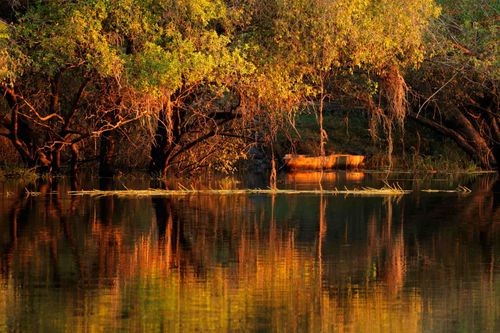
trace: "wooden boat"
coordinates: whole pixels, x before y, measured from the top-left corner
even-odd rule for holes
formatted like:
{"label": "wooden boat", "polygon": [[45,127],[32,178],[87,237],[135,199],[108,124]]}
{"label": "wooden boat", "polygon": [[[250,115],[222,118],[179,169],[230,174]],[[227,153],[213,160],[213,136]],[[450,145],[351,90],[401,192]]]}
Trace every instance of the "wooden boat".
{"label": "wooden boat", "polygon": [[363,180],[366,175],[362,172],[357,171],[337,172],[324,172],[312,170],[307,171],[301,170],[295,170],[287,173],[285,178],[286,182],[291,183],[317,183],[320,181],[332,183],[339,182],[359,182]]}
{"label": "wooden boat", "polygon": [[357,169],[362,165],[365,159],[364,155],[336,154],[328,155],[323,157],[319,156],[297,155],[287,154],[284,158],[285,166],[290,170],[314,170],[347,169]]}

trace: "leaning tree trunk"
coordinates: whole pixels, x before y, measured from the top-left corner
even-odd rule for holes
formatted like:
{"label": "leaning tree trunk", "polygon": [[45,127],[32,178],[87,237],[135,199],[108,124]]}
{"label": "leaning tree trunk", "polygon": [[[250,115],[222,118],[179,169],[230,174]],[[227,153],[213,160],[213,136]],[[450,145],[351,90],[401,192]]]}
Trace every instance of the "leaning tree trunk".
{"label": "leaning tree trunk", "polygon": [[458,146],[483,168],[487,169],[491,169],[495,163],[495,159],[498,164],[498,157],[494,155],[495,153],[495,148],[490,146],[481,133],[460,111],[456,110],[452,111],[446,113],[444,121],[442,123],[415,113],[409,113],[410,117],[422,124],[455,141]]}
{"label": "leaning tree trunk", "polygon": [[453,128],[464,136],[468,143],[473,146],[475,153],[473,158],[480,163],[483,168],[491,169],[494,164],[494,157],[487,141],[483,135],[481,128],[477,128],[464,114],[465,113],[458,111],[448,112],[445,120],[448,125],[448,127]]}

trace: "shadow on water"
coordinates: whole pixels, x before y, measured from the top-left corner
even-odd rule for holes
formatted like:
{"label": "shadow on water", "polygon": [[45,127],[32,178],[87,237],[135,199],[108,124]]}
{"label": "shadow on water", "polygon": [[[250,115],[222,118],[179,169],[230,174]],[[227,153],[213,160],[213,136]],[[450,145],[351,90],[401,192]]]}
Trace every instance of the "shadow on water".
{"label": "shadow on water", "polygon": [[[427,193],[417,192],[407,196],[393,198],[371,197],[256,195],[201,195],[128,199],[111,196],[94,198],[68,195],[65,189],[72,186],[64,181],[38,184],[32,189],[42,193],[38,196],[26,196],[22,191],[0,198],[0,270],[1,274],[0,331],[88,331],[97,329],[147,331],[333,331],[446,331],[467,330],[494,332],[500,328],[500,231],[499,181],[485,176],[467,185],[473,190],[471,194]],[[116,183],[100,181],[100,189],[116,188]]]}

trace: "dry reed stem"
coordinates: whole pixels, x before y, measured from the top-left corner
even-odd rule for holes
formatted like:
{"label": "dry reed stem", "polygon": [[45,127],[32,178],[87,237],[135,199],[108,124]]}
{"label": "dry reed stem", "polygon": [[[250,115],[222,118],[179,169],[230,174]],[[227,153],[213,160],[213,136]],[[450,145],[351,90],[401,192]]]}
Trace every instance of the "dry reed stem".
{"label": "dry reed stem", "polygon": [[410,193],[410,190],[404,190],[397,186],[389,187],[385,186],[379,189],[375,188],[365,187],[358,189],[354,189],[314,190],[263,189],[207,189],[201,190],[184,188],[177,190],[161,190],[157,189],[139,190],[112,190],[108,191],[96,190],[70,191],[69,195],[80,196],[124,196],[141,197],[164,196],[206,195],[230,195],[253,194],[278,194],[289,195],[312,194],[349,195],[378,196],[385,196],[402,195]]}
{"label": "dry reed stem", "polygon": [[429,189],[425,189],[421,190],[422,192],[431,193],[456,193],[467,194],[472,192],[473,191],[466,187],[465,186],[459,185],[456,189],[452,190],[441,190]]}

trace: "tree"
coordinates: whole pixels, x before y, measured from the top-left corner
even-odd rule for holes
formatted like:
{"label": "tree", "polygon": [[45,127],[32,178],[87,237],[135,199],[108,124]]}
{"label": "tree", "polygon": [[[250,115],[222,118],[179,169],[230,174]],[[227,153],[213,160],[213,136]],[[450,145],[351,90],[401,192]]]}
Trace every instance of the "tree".
{"label": "tree", "polygon": [[[417,66],[423,59],[425,48],[423,37],[431,19],[440,12],[432,0],[409,0],[396,2],[387,0],[373,1],[362,1],[295,0],[297,1],[277,1],[269,8],[275,11],[272,17],[272,37],[275,43],[273,56],[286,64],[294,80],[306,86],[301,91],[313,101],[312,105],[317,106],[320,125],[320,153],[324,154],[325,141],[327,137],[322,125],[325,99],[340,98],[346,94],[353,95],[359,104],[360,99],[371,112],[374,118],[382,121],[388,135],[388,152],[390,157],[392,150],[392,127],[403,122],[406,115],[406,86],[402,74],[406,68]],[[358,88],[348,91],[344,87],[354,87]]]}
{"label": "tree", "polygon": [[[98,137],[144,114],[131,106],[138,104],[129,88],[120,84],[124,71],[125,38],[121,39],[127,27],[116,28],[115,15],[124,3],[113,6],[113,2],[101,0],[71,2],[53,0],[41,2],[32,6],[10,26],[1,46],[0,52],[5,55],[0,85],[0,90],[8,103],[9,111],[2,115],[3,135],[9,137],[27,165],[56,173],[59,171],[62,151],[71,150],[73,169],[76,173],[79,144],[93,136]],[[132,26],[137,22],[129,21]]]}
{"label": "tree", "polygon": [[488,1],[444,1],[439,1],[443,8],[443,14],[435,21],[428,37],[430,51],[426,60],[418,71],[414,72],[411,78],[411,85],[415,92],[414,110],[411,116],[418,122],[435,130],[439,133],[454,140],[466,153],[484,168],[498,167],[500,159],[500,120],[498,90],[500,74],[498,61],[499,57],[498,44],[498,13],[500,9],[499,4]]}
{"label": "tree", "polygon": [[243,110],[240,106],[242,98],[240,87],[245,76],[253,70],[252,64],[248,63],[240,49],[231,44],[230,17],[224,4],[219,1],[172,1],[168,5],[158,1],[159,8],[151,10],[151,15],[159,22],[156,33],[135,51],[132,55],[127,69],[130,81],[143,93],[152,97],[157,103],[156,111],[149,115],[155,120],[154,135],[151,150],[150,174],[164,177],[175,162],[178,170],[191,171],[202,166],[217,164],[222,167],[231,167],[231,161],[240,155],[241,141],[245,134],[237,131],[242,125],[236,125],[234,121],[243,118]]}

